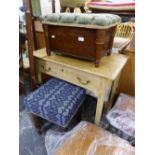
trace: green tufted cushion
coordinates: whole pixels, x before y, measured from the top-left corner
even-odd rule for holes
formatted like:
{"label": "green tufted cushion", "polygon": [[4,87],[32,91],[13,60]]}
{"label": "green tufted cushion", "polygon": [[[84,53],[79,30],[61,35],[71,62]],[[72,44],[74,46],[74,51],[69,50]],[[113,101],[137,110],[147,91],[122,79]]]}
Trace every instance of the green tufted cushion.
{"label": "green tufted cushion", "polygon": [[53,25],[58,25],[73,26],[80,27],[97,28],[101,28],[109,26],[115,25],[121,21],[121,18],[119,16],[111,14],[90,14],[72,13],[55,13],[53,14],[44,16],[42,19],[43,19],[43,23],[47,23]]}
{"label": "green tufted cushion", "polygon": [[64,14],[60,14],[60,22],[65,23],[74,23],[76,20],[76,16],[74,14],[68,13],[69,14],[65,13]]}
{"label": "green tufted cushion", "polygon": [[75,21],[79,24],[92,24],[93,18],[93,16],[91,16],[88,14],[79,14],[81,15],[77,16],[77,21]]}
{"label": "green tufted cushion", "polygon": [[58,14],[53,14],[49,15],[44,15],[46,16],[41,18],[44,20],[54,22],[58,22],[59,21],[60,15]]}

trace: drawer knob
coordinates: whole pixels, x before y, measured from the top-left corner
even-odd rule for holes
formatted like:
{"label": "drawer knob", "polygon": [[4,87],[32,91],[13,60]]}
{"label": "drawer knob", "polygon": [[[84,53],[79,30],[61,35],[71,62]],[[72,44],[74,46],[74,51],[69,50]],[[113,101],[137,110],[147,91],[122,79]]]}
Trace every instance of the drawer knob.
{"label": "drawer knob", "polygon": [[61,69],[62,72],[64,72],[64,69]]}
{"label": "drawer knob", "polygon": [[55,35],[51,35],[51,38],[54,39],[55,37]]}
{"label": "drawer knob", "polygon": [[78,80],[81,84],[86,85],[90,83],[90,81],[89,80],[85,81],[82,81],[80,77],[77,77]]}

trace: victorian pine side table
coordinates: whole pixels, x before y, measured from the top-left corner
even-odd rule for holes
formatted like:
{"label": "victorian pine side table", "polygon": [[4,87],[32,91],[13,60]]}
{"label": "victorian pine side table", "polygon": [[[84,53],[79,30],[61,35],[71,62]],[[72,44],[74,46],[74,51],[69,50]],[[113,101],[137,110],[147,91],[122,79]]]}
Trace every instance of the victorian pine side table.
{"label": "victorian pine side table", "polygon": [[47,56],[45,47],[44,49],[40,49],[33,52],[34,60],[35,58],[35,64],[36,78],[41,84],[41,73],[44,73],[54,77],[56,77],[63,80],[79,86],[84,88],[92,92],[97,98],[97,105],[95,117],[95,124],[99,124],[102,114],[103,109],[105,106],[104,104],[106,103],[109,110],[111,107],[112,99],[116,90],[121,72],[128,59],[127,56],[119,54],[113,54],[110,56],[106,56],[101,59],[100,67],[96,68],[92,62],[73,58],[60,55],[52,54],[49,56]]}

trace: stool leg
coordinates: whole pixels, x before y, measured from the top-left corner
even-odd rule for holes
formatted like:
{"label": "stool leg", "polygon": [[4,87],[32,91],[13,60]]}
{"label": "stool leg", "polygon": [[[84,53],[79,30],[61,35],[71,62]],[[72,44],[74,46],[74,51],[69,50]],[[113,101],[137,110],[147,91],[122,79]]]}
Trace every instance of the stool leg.
{"label": "stool leg", "polygon": [[77,121],[80,122],[81,120],[81,115],[83,107],[84,106],[81,106],[78,111],[77,114]]}
{"label": "stool leg", "polygon": [[45,122],[45,120],[31,113],[29,113],[29,114],[34,125],[38,133],[41,134],[42,132],[42,130],[41,129]]}
{"label": "stool leg", "polygon": [[65,128],[61,127],[61,132],[67,132],[68,131],[68,127]]}

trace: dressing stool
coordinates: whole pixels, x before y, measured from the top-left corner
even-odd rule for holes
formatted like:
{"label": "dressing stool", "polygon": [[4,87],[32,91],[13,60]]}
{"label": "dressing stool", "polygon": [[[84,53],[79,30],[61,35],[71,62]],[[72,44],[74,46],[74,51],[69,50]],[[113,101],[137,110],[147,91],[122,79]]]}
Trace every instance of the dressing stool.
{"label": "dressing stool", "polygon": [[85,99],[85,89],[83,89],[79,87],[64,81],[60,80],[56,78],[52,78],[24,99],[24,103],[26,107],[27,111],[46,120],[63,128],[67,128],[70,122],[75,115]]}

